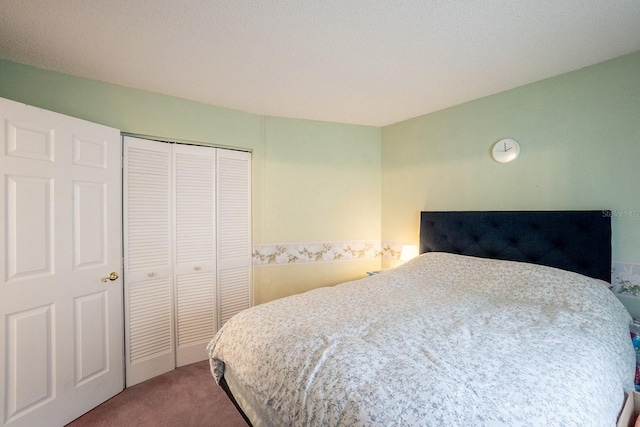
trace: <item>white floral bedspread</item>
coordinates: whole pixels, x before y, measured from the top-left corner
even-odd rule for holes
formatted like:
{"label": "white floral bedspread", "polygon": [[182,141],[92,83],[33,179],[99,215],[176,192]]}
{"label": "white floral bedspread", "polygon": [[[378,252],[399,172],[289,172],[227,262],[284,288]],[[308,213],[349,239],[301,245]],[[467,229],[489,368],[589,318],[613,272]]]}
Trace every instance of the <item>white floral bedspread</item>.
{"label": "white floral bedspread", "polygon": [[277,412],[285,426],[613,426],[623,401],[623,391],[633,389],[635,358],[629,336],[630,316],[603,282],[554,268],[431,252],[380,275],[281,299],[246,310],[229,320],[208,345],[213,376],[219,381],[227,364],[241,382],[264,404]]}

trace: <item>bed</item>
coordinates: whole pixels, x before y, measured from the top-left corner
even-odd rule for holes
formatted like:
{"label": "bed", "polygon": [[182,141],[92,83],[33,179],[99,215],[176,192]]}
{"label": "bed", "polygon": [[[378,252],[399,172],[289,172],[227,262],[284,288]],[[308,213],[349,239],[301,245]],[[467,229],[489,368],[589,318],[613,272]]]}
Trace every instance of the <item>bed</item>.
{"label": "bed", "polygon": [[630,316],[609,289],[611,261],[611,223],[606,211],[520,212],[421,212],[420,257],[381,274],[276,300],[244,311],[229,319],[207,346],[213,377],[223,386],[250,424],[257,426],[614,426],[626,393],[634,388],[635,355],[629,336]]}

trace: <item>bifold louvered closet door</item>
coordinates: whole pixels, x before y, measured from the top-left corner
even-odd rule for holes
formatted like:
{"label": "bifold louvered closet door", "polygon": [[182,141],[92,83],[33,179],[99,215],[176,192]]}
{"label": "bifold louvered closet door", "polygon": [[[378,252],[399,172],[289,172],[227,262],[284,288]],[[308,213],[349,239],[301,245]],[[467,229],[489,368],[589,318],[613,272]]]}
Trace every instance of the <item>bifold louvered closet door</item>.
{"label": "bifold louvered closet door", "polygon": [[125,136],[124,141],[125,315],[126,382],[129,386],[184,365],[206,359],[205,347],[220,326],[234,314],[251,305],[250,153],[217,148],[160,142]]}

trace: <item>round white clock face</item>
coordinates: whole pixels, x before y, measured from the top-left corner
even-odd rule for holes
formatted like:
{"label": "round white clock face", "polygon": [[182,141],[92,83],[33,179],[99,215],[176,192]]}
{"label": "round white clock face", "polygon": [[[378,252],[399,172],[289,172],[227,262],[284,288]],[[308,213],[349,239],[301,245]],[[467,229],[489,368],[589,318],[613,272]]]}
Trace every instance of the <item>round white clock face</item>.
{"label": "round white clock face", "polygon": [[502,139],[494,144],[492,151],[492,157],[497,161],[501,163],[506,163],[510,162],[514,160],[519,156],[520,152],[520,148],[517,142],[511,139]]}

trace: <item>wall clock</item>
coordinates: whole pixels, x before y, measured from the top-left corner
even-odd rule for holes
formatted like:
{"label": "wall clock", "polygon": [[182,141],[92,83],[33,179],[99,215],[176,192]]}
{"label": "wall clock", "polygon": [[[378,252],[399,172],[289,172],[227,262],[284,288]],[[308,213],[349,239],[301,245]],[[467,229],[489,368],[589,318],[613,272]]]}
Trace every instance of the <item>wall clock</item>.
{"label": "wall clock", "polygon": [[517,142],[511,139],[502,139],[493,145],[492,152],[492,157],[498,162],[502,163],[506,163],[510,162],[514,160],[519,156],[520,152],[520,148]]}

